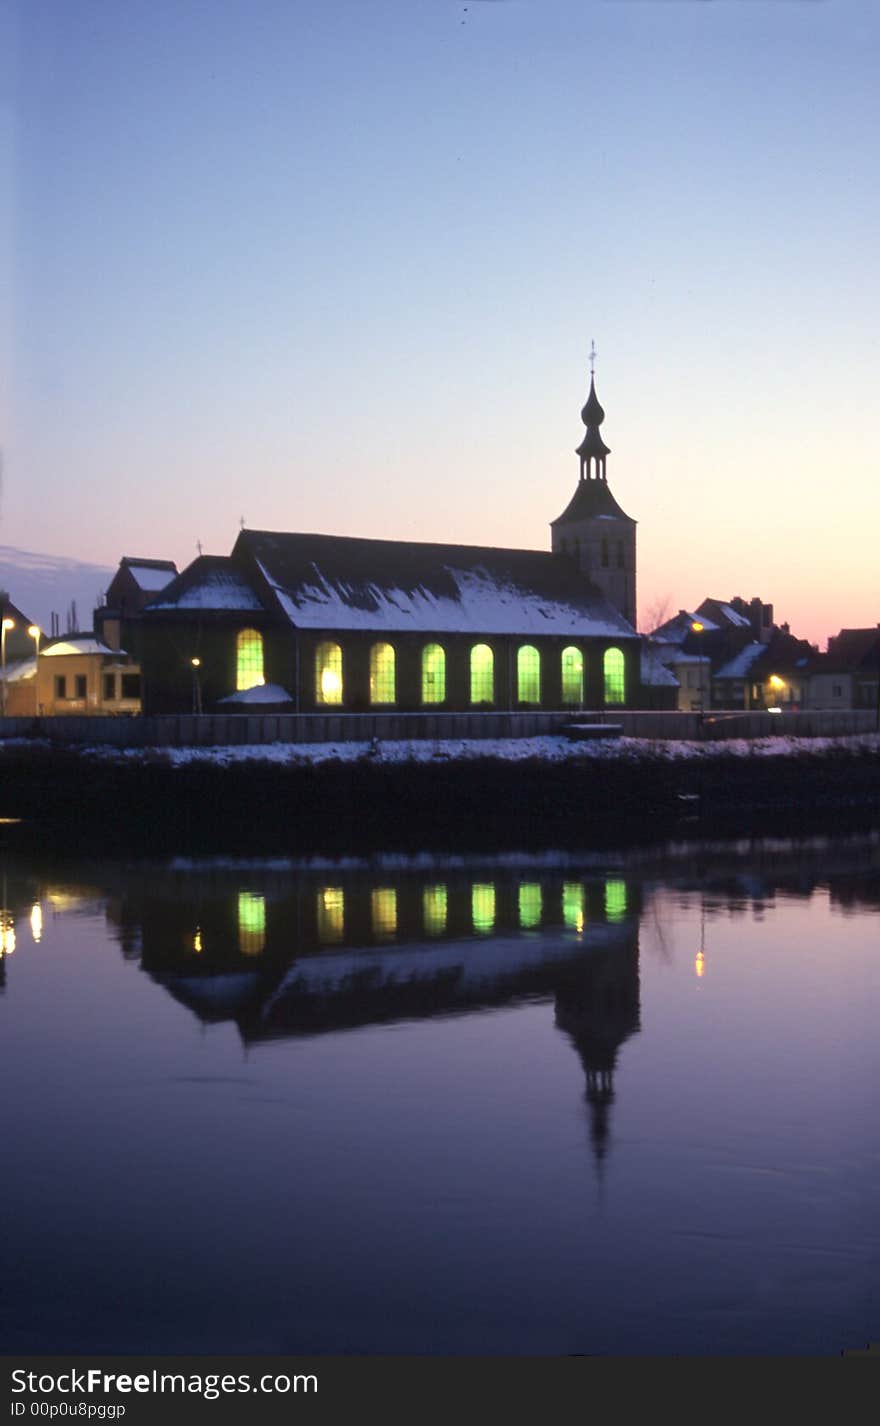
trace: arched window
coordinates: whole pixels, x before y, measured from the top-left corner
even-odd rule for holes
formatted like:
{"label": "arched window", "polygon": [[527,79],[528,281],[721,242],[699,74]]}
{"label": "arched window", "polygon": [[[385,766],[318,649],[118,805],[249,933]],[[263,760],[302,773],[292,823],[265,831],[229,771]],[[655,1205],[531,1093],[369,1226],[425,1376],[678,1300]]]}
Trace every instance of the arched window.
{"label": "arched window", "polygon": [[601,544],[601,563],[602,567],[608,567],[609,563],[609,550],[607,538],[603,538]]}
{"label": "arched window", "polygon": [[624,656],[620,649],[610,648],[605,651],[603,667],[604,675],[604,698],[606,704],[621,704],[625,702],[625,667]]}
{"label": "arched window", "polygon": [[494,655],[491,647],[485,644],[478,644],[472,647],[470,657],[470,702],[474,704],[494,702]]}
{"label": "arched window", "polygon": [[343,701],[342,649],[336,642],[323,642],[317,646],[315,654],[315,702],[321,705],[341,705]]}
{"label": "arched window", "polygon": [[370,704],[393,704],[396,700],[395,653],[393,646],[387,643],[377,643],[372,646],[370,652]]}
{"label": "arched window", "polygon": [[520,703],[540,704],[540,656],[536,647],[526,645],[519,648],[517,654],[517,698]]}
{"label": "arched window", "polygon": [[237,634],[236,647],[236,690],[242,691],[264,684],[263,657],[263,637],[256,629],[243,629]]}
{"label": "arched window", "polygon": [[421,696],[423,704],[442,704],[446,699],[446,658],[444,649],[441,645],[433,643],[425,646],[422,652],[422,689]]}
{"label": "arched window", "polygon": [[580,706],[584,700],[584,663],[582,651],[573,646],[563,649],[561,657],[562,691],[562,704],[569,706]]}

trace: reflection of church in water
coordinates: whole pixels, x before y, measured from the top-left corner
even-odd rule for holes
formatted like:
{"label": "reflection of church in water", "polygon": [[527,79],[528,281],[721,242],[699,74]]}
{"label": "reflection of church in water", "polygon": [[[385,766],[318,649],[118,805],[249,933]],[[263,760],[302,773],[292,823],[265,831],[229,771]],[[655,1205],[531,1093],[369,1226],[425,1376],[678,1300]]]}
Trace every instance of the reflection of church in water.
{"label": "reflection of church in water", "polygon": [[605,1153],[618,1049],[639,1028],[638,889],[620,876],[584,878],[577,872],[493,868],[481,873],[434,869],[430,872],[256,872],[242,886],[242,873],[155,871],[107,908],[125,952],[204,1024],[233,1022],[247,1047],[278,1038],[512,1006],[531,999],[554,999],[556,1025],[572,1041],[584,1068],[594,1150],[599,1158]]}

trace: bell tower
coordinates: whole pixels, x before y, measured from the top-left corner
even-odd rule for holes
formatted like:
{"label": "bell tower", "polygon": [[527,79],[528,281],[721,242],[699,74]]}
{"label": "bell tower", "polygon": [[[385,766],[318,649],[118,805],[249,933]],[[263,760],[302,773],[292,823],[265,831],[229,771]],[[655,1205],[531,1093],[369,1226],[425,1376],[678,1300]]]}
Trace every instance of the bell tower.
{"label": "bell tower", "polygon": [[573,496],[563,513],[551,523],[551,548],[553,553],[575,559],[580,569],[634,628],[636,623],[636,522],[624,512],[613,496],[608,485],[606,463],[610,450],[599,431],[606,416],[595,391],[595,348],[593,344],[590,356],[590,390],[580,416],[587,430],[576,452],[579,459],[579,480]]}

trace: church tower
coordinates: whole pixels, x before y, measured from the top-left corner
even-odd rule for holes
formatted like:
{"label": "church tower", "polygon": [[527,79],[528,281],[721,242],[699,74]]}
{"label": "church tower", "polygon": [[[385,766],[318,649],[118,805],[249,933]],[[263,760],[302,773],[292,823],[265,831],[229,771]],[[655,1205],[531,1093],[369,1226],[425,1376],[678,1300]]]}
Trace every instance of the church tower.
{"label": "church tower", "polygon": [[580,415],[587,431],[576,453],[579,458],[579,481],[573,496],[563,513],[551,523],[552,552],[576,559],[580,568],[633,627],[636,623],[636,522],[623,511],[611,493],[607,482],[606,461],[610,452],[599,431],[606,416],[596,394],[594,376],[595,348],[591,353],[591,379],[589,395]]}

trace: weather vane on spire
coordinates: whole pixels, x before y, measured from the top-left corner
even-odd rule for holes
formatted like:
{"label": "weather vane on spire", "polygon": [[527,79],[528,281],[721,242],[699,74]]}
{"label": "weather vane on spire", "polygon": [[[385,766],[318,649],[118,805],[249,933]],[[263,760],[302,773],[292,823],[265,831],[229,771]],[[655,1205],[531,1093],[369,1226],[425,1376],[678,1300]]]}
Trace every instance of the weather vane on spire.
{"label": "weather vane on spire", "polygon": [[595,371],[595,361],[597,353],[595,345],[595,341],[591,339],[590,360],[590,367],[591,379],[594,375]]}

